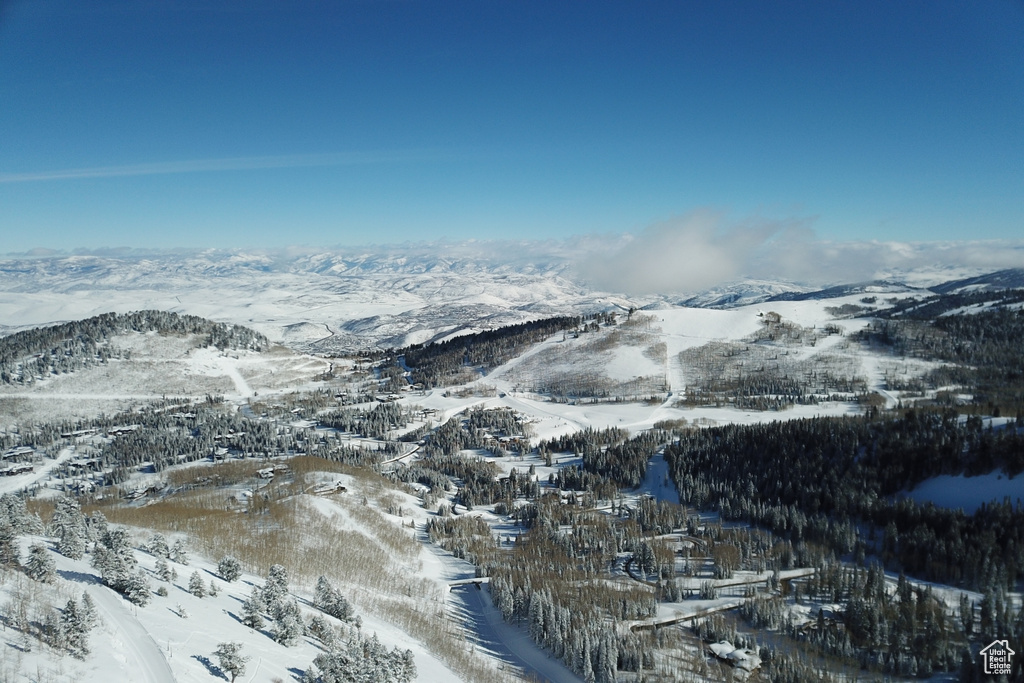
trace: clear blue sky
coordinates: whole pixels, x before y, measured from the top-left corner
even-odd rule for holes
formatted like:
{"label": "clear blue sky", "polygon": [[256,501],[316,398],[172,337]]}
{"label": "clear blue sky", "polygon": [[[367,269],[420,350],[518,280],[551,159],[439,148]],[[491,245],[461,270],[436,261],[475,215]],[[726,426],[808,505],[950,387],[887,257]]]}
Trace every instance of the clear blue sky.
{"label": "clear blue sky", "polygon": [[898,2],[587,2],[470,0],[465,2],[197,0],[0,0],[0,253],[42,247],[347,245],[447,238],[562,237],[577,234],[633,231],[704,206],[739,217],[807,218],[823,240],[1017,238],[1024,236],[1024,2],[1009,0]]}

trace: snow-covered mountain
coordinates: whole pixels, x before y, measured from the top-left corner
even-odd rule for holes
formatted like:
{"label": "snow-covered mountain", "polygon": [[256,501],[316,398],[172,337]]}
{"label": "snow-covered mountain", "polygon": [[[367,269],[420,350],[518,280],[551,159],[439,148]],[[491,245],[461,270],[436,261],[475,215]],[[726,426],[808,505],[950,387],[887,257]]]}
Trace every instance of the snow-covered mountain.
{"label": "snow-covered mountain", "polygon": [[77,319],[108,311],[122,312],[149,308],[191,313],[215,320],[243,323],[294,347],[320,351],[346,351],[377,345],[389,346],[424,341],[455,331],[467,324],[504,325],[572,309],[602,309],[625,304],[624,300],[597,295],[566,277],[568,259],[508,264],[483,255],[467,259],[454,254],[417,254],[412,248],[401,253],[281,253],[206,252],[147,254],[96,254],[9,260],[0,262],[0,326],[7,332],[53,322]]}
{"label": "snow-covered mountain", "polygon": [[1008,270],[989,283],[980,269],[909,271],[880,282],[821,290],[821,285],[781,279],[739,279],[696,292],[634,296],[597,291],[587,284],[584,259],[603,245],[595,242],[510,242],[418,243],[361,249],[314,250],[310,249],[152,252],[112,251],[77,254],[21,256],[0,261],[0,334],[51,323],[85,318],[102,312],[156,309],[197,315],[217,321],[243,324],[295,349],[309,352],[338,353],[427,342],[474,330],[491,328],[559,314],[673,306],[729,308],[773,300],[832,298],[858,292],[881,291],[905,292],[943,282],[942,273],[960,278],[960,286],[1002,286],[1021,273]]}

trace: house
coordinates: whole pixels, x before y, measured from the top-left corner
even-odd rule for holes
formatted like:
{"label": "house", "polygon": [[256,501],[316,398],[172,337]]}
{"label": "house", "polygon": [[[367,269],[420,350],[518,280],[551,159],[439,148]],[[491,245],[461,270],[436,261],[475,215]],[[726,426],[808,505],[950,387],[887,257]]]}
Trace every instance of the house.
{"label": "house", "polygon": [[1008,646],[1008,640],[996,640],[981,650],[979,654],[984,658],[984,673],[988,675],[1010,675],[1012,666],[1012,658],[1016,653]]}
{"label": "house", "polygon": [[90,428],[88,429],[84,429],[67,432],[62,432],[61,437],[64,438],[72,438],[88,436],[94,435],[98,433],[98,429],[94,428]]}
{"label": "house", "polygon": [[26,446],[22,446],[18,447],[12,448],[2,455],[2,459],[6,460],[12,458],[18,458],[24,456],[29,456],[35,453],[33,448]]}
{"label": "house", "polygon": [[717,643],[711,644],[708,648],[714,656],[743,671],[748,674],[759,668],[762,662],[757,653],[750,649],[734,648],[732,644],[728,641],[723,640]]}
{"label": "house", "polygon": [[131,425],[112,427],[107,430],[107,435],[113,437],[136,431],[139,429],[139,425]]}

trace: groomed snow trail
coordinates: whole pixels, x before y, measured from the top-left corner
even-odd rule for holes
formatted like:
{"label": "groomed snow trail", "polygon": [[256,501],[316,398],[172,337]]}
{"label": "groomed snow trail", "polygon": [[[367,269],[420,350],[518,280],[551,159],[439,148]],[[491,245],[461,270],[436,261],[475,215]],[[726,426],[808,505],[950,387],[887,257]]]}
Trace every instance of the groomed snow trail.
{"label": "groomed snow trail", "polygon": [[109,638],[111,652],[120,665],[122,675],[115,679],[143,683],[175,683],[176,679],[166,658],[154,639],[133,614],[134,606],[127,602],[111,589],[101,584],[96,576],[89,572],[84,560],[75,560],[53,553],[58,571],[69,580],[84,585],[83,589],[90,595],[96,607],[99,618],[97,628],[92,632],[93,650],[102,649],[95,641],[102,637]]}
{"label": "groomed snow trail", "polygon": [[[582,679],[532,641],[525,630],[505,623],[500,612],[493,604],[490,598],[489,587],[466,584],[451,589],[447,596],[449,616],[461,620],[467,631],[468,637],[480,648],[489,652],[494,658],[512,666],[518,667],[540,680],[552,683],[583,683]],[[464,560],[459,560],[430,542],[424,535],[424,559],[427,573],[446,583],[474,579],[473,566]]]}
{"label": "groomed snow trail", "polygon": [[253,395],[253,391],[235,365],[228,362],[224,364],[224,374],[230,378],[234,384],[239,395],[243,397],[248,397]]}
{"label": "groomed snow trail", "polygon": [[530,638],[525,630],[506,623],[498,609],[491,603],[488,586],[478,587],[471,584],[466,587],[454,589],[467,611],[467,618],[472,621],[472,632],[480,646],[494,653],[497,657],[523,669],[528,674],[532,674],[549,683],[583,683],[583,679],[576,675],[561,662],[537,646]]}
{"label": "groomed snow trail", "polygon": [[159,647],[153,639],[131,612],[126,602],[107,587],[93,585],[86,589],[94,601],[103,621],[112,627],[111,640],[115,645],[120,644],[124,647],[126,680],[139,681],[147,681],[153,683],[172,683],[176,681],[170,666]]}

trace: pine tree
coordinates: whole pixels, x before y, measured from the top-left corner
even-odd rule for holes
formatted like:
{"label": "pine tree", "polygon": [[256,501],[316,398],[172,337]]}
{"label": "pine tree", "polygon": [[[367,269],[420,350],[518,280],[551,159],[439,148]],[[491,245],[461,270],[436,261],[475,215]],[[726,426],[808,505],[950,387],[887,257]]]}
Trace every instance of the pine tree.
{"label": "pine tree", "polygon": [[46,611],[43,621],[42,628],[42,635],[44,640],[52,648],[56,650],[62,650],[68,646],[66,633],[62,618],[53,607],[49,607]]}
{"label": "pine tree", "polygon": [[38,516],[28,513],[23,497],[10,493],[5,493],[0,498],[0,519],[6,520],[14,529],[16,534],[42,534],[43,526]]}
{"label": "pine tree", "polygon": [[50,530],[51,535],[58,537],[58,551],[63,555],[72,559],[80,559],[84,554],[88,537],[85,518],[77,501],[70,497],[64,497],[57,500],[53,517],[51,521]]}
{"label": "pine tree", "polygon": [[240,578],[242,571],[240,562],[236,559],[226,555],[218,564],[217,572],[227,582],[233,582]]}
{"label": "pine tree", "polygon": [[157,559],[155,567],[155,574],[160,581],[167,582],[171,581],[172,575],[172,570],[166,559],[161,557]]}
{"label": "pine tree", "polygon": [[148,583],[143,575],[136,573],[137,562],[130,544],[130,537],[124,528],[109,528],[101,536],[93,552],[93,566],[99,569],[104,582],[113,589],[123,594],[136,604],[143,605],[148,602]]}
{"label": "pine tree", "polygon": [[145,606],[150,601],[150,587],[146,575],[141,570],[128,576],[124,584],[124,589],[122,592],[129,601],[139,606]]}
{"label": "pine tree", "polygon": [[159,533],[155,533],[150,539],[145,548],[150,554],[158,558],[170,558],[170,549],[164,536]]}
{"label": "pine tree", "polygon": [[19,554],[17,546],[17,535],[13,526],[7,520],[0,520],[0,565],[15,566],[19,565]]}
{"label": "pine tree", "polygon": [[97,620],[97,611],[94,603],[89,593],[83,591],[81,599],[81,609],[80,613],[84,624],[85,624],[87,629],[91,629]]}
{"label": "pine tree", "polygon": [[218,644],[217,649],[213,654],[218,658],[220,667],[224,671],[230,674],[232,683],[234,682],[237,677],[244,674],[246,665],[250,658],[241,654],[242,643],[238,642],[223,642]]}
{"label": "pine tree", "polygon": [[101,512],[97,510],[87,517],[85,519],[87,534],[88,539],[98,543],[108,531],[108,526],[106,518]]}
{"label": "pine tree", "polygon": [[288,577],[287,570],[281,564],[275,564],[270,567],[262,592],[262,600],[266,609],[272,613],[277,605],[288,595]]}
{"label": "pine tree", "polygon": [[46,583],[52,582],[55,576],[55,562],[46,548],[46,547],[39,543],[33,543],[29,549],[29,556],[26,562],[26,573],[32,578],[38,581]]}
{"label": "pine tree", "polygon": [[307,631],[314,637],[321,641],[329,650],[335,646],[336,640],[334,631],[322,615],[318,614],[312,617]]}
{"label": "pine tree", "polygon": [[288,646],[294,645],[304,633],[305,627],[301,617],[301,611],[296,600],[280,600],[273,610],[272,615],[274,619],[274,631],[273,636],[275,641],[283,645]]}
{"label": "pine tree", "polygon": [[401,660],[398,668],[397,683],[408,683],[416,679],[417,673],[417,669],[414,660],[414,656],[411,650],[407,649],[401,652]]}
{"label": "pine tree", "polygon": [[202,599],[206,594],[206,588],[203,580],[198,571],[194,571],[190,577],[188,591],[193,595]]}
{"label": "pine tree", "polygon": [[352,607],[340,592],[332,586],[326,576],[319,576],[316,586],[313,605],[325,613],[345,622],[351,617]]}
{"label": "pine tree", "polygon": [[95,608],[87,593],[83,593],[81,605],[72,599],[68,599],[61,618],[61,625],[68,648],[76,657],[84,657],[89,653],[88,638],[95,621]]}
{"label": "pine tree", "polygon": [[189,559],[185,543],[181,538],[175,541],[169,553],[169,558],[176,563],[184,565],[188,565]]}
{"label": "pine tree", "polygon": [[72,559],[81,559],[85,552],[87,540],[86,531],[84,525],[84,517],[83,522],[79,524],[62,528],[59,536],[58,545],[58,551],[63,555]]}
{"label": "pine tree", "polygon": [[262,593],[258,588],[254,587],[249,598],[244,601],[242,607],[242,623],[247,626],[253,629],[258,630],[263,628],[264,622],[262,615],[265,606],[262,599]]}

